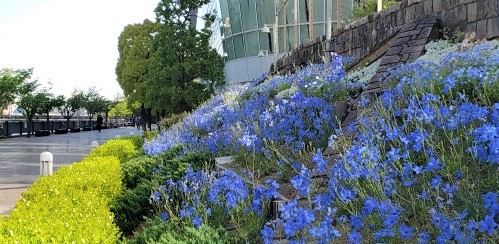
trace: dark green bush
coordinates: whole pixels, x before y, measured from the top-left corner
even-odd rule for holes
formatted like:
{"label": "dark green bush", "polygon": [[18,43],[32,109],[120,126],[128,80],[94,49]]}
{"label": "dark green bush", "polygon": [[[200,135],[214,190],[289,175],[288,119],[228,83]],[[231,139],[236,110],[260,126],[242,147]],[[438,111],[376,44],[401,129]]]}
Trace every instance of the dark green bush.
{"label": "dark green bush", "polygon": [[164,160],[160,168],[160,174],[158,174],[158,180],[161,181],[168,179],[179,180],[184,174],[189,164],[194,171],[201,170],[210,170],[214,168],[215,162],[214,156],[212,154],[205,152],[197,152],[195,153],[191,152],[186,154],[183,156],[178,158],[168,159],[164,157]]}
{"label": "dark green bush", "polygon": [[216,243],[239,243],[240,241],[229,236],[227,232],[224,229],[220,228],[215,229],[207,225],[204,225],[198,228],[187,226],[179,225],[169,220],[164,221],[158,218],[148,221],[149,226],[132,240],[127,241],[127,243],[135,243],[139,244],[152,243],[175,243],[198,244],[205,243],[209,244]]}
{"label": "dark green bush", "polygon": [[133,189],[128,189],[121,195],[116,199],[111,209],[114,214],[115,223],[120,229],[124,235],[128,235],[132,234],[135,229],[138,225],[140,221],[142,221],[144,216],[148,216],[152,211],[152,206],[149,202],[149,197],[151,193],[152,186],[150,181],[142,181]]}

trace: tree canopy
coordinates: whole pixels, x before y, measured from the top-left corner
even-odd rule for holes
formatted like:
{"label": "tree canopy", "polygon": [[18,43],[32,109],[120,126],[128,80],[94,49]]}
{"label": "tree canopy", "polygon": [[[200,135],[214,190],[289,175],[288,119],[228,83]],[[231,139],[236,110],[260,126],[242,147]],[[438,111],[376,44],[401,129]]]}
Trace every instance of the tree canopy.
{"label": "tree canopy", "polygon": [[119,38],[118,48],[120,53],[116,71],[120,85],[123,89],[126,97],[132,102],[139,102],[156,112],[169,113],[177,113],[185,111],[190,111],[209,98],[214,91],[214,85],[223,83],[223,60],[209,44],[211,33],[210,27],[215,18],[211,13],[201,17],[205,20],[205,28],[198,30],[193,25],[192,19],[200,17],[193,15],[198,7],[209,2],[209,0],[188,0],[182,1],[162,0],[155,9],[156,17],[156,23],[146,20],[141,24],[129,25],[125,27]]}
{"label": "tree canopy", "polygon": [[0,110],[13,103],[14,102],[20,86],[25,82],[30,79],[33,71],[32,69],[21,69],[17,70],[9,69],[2,69],[0,72]]}

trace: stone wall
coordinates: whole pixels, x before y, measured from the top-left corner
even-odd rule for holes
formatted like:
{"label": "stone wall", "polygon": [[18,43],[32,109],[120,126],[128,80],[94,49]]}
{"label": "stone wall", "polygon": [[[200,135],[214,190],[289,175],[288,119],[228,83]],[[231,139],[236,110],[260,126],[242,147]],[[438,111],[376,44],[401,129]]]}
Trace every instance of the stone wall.
{"label": "stone wall", "polygon": [[[499,0],[402,0],[402,1],[382,11],[363,18],[345,26],[338,31],[334,31],[331,43],[331,50],[342,55],[352,56],[360,60],[372,53],[394,37],[404,25],[427,15],[437,16],[440,22],[440,28],[447,27],[450,34],[454,31],[467,32],[477,31],[477,38],[485,38],[490,39],[499,37]],[[277,65],[279,72],[284,73],[293,71],[296,66],[322,62],[326,45],[325,36],[301,45],[286,56],[278,60]]]}

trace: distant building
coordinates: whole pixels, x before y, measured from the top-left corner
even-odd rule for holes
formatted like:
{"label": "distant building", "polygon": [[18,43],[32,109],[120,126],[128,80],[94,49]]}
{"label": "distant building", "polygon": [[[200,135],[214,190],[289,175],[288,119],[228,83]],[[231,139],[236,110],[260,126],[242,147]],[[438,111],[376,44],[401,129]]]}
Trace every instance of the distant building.
{"label": "distant building", "polygon": [[[274,33],[273,29],[277,12],[278,22],[278,56],[281,56],[313,38],[323,36],[326,32],[326,2],[332,4],[332,25],[334,30],[336,23],[337,0],[219,0],[213,0],[220,3],[222,31],[221,35],[225,59],[225,77],[227,82],[238,82],[249,81],[260,75],[269,71],[269,67],[274,61]],[[342,0],[342,17],[352,12],[354,0]],[[262,33],[262,30],[266,25],[271,33]],[[313,22],[313,28],[309,29],[309,22]]]}

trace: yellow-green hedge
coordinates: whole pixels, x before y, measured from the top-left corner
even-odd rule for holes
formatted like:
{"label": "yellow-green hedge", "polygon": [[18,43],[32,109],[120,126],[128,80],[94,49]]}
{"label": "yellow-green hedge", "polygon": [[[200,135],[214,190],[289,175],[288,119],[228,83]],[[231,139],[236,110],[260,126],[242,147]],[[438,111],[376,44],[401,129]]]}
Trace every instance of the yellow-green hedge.
{"label": "yellow-green hedge", "polygon": [[131,158],[136,154],[137,150],[136,146],[134,143],[135,138],[123,138],[117,139],[110,140],[98,147],[93,150],[88,157],[116,156],[121,162],[123,162]]}
{"label": "yellow-green hedge", "polygon": [[126,160],[132,157],[136,152],[131,139],[114,139],[95,149],[82,161],[59,169],[53,176],[43,177],[33,184],[23,196],[7,219],[0,222],[0,243],[115,243],[120,235],[119,229],[114,223],[114,217],[110,209],[110,204],[123,190],[120,160]]}

